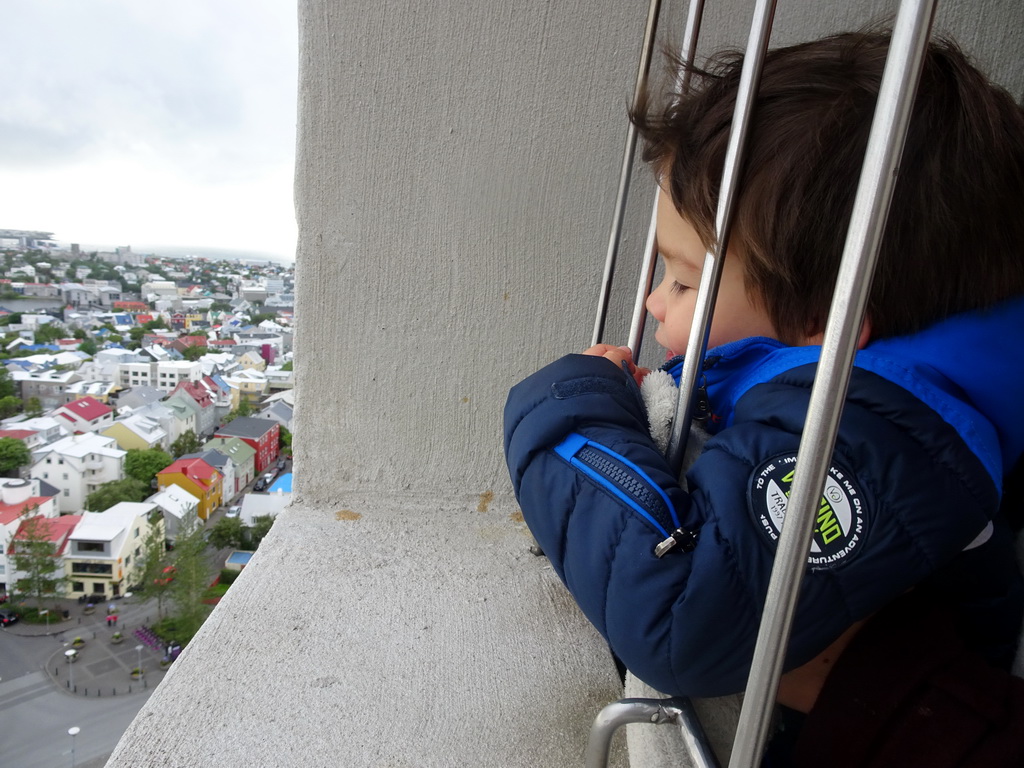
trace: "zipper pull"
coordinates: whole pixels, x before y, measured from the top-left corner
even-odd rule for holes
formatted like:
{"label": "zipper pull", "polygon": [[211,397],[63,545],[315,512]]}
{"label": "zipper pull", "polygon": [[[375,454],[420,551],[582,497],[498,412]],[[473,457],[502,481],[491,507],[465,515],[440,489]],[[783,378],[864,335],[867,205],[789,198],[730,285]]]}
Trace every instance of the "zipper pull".
{"label": "zipper pull", "polygon": [[711,415],[710,403],[707,394],[706,387],[702,385],[697,391],[696,401],[694,405],[693,421],[703,426],[707,422]]}
{"label": "zipper pull", "polygon": [[697,542],[697,533],[694,531],[689,531],[682,528],[677,528],[671,535],[656,546],[654,552],[655,556],[660,558],[677,546],[681,546],[683,552],[689,552],[694,550]]}

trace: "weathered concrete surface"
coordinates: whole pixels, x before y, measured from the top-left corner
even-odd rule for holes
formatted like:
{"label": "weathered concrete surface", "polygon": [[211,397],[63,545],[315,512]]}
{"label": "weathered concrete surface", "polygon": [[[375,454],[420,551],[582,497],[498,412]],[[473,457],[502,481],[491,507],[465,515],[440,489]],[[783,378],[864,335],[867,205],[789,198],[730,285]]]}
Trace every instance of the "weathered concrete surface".
{"label": "weathered concrete surface", "polygon": [[[332,510],[289,509],[127,731],[107,765],[113,768],[247,766],[511,766],[560,768],[581,763],[590,723],[603,705],[621,697],[621,686],[604,643],[583,619],[544,559],[529,553],[530,538],[514,509],[475,496],[436,501],[412,498],[384,500],[352,494]],[[616,765],[623,765],[624,737],[619,736]]]}

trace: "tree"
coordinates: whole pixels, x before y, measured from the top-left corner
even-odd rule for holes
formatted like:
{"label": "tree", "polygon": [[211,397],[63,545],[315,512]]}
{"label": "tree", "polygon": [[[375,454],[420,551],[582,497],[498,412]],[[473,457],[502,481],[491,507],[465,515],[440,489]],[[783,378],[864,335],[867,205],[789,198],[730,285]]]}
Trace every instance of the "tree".
{"label": "tree", "polygon": [[251,540],[253,549],[257,549],[265,537],[269,532],[274,523],[275,517],[269,516],[258,516],[253,519],[253,524],[250,530]]}
{"label": "tree", "polygon": [[61,338],[63,338],[64,332],[62,328],[55,323],[48,323],[39,327],[34,334],[36,343],[41,344],[46,344]]}
{"label": "tree", "polygon": [[227,414],[224,420],[224,425],[239,417],[250,417],[254,411],[250,403],[245,398],[240,398],[240,400],[238,408],[231,411]]}
{"label": "tree", "polygon": [[293,371],[293,361],[288,361],[282,365],[280,370],[289,372]]}
{"label": "tree", "polygon": [[203,526],[197,517],[193,516],[181,522],[175,541],[173,565],[175,569],[170,588],[170,597],[175,606],[178,623],[185,635],[191,637],[201,626],[209,611],[209,606],[201,602],[209,580],[208,567],[204,556],[206,545]]}
{"label": "tree", "polygon": [[243,547],[245,536],[244,525],[239,517],[224,517],[211,528],[209,536],[209,544],[216,549],[222,549],[230,547],[239,548]]}
{"label": "tree", "polygon": [[251,317],[250,322],[253,325],[258,325],[262,322],[269,320],[272,321],[276,321],[277,317],[277,313],[259,313],[261,314],[256,314]]}
{"label": "tree", "polygon": [[195,362],[209,351],[205,346],[194,345],[188,347],[183,350],[182,354],[185,360]]}
{"label": "tree", "polygon": [[11,558],[15,572],[25,574],[15,582],[18,591],[34,599],[37,606],[41,608],[44,598],[56,596],[62,592],[68,580],[64,575],[61,561],[57,558],[53,542],[49,539],[49,527],[45,518],[35,514],[39,509],[31,505],[23,514],[24,521],[20,527],[13,543],[14,554]]}
{"label": "tree", "polygon": [[6,476],[16,476],[16,470],[30,463],[31,459],[31,453],[23,441],[13,438],[0,438],[0,473]]}
{"label": "tree", "polygon": [[123,501],[134,502],[142,502],[150,493],[149,485],[133,478],[124,479],[110,482],[101,485],[86,497],[84,506],[88,510],[96,512],[102,512]]}
{"label": "tree", "polygon": [[279,428],[279,448],[282,452],[291,453],[292,447],[292,434],[287,428],[282,425]]}
{"label": "tree", "polygon": [[173,463],[172,456],[159,449],[142,450],[138,449],[129,449],[125,457],[124,466],[125,475],[149,486],[157,473]]}
{"label": "tree", "polygon": [[140,342],[147,331],[141,326],[136,326],[129,329],[129,338],[133,341]]}
{"label": "tree", "polygon": [[43,411],[40,399],[34,396],[33,397],[29,397],[25,404],[25,414],[35,417],[42,415]]}
{"label": "tree", "polygon": [[158,329],[167,329],[167,325],[163,317],[158,317],[143,324],[142,328],[146,331],[150,331]]}
{"label": "tree", "polygon": [[73,338],[83,341],[87,339],[88,337],[84,329],[80,328],[76,328],[73,333]]}
{"label": "tree", "polygon": [[78,345],[78,350],[88,355],[93,356],[98,352],[98,348],[96,342],[90,339],[87,339]]}
{"label": "tree", "polygon": [[23,406],[22,402],[18,397],[12,396],[0,397],[0,418],[7,418],[20,412]]}
{"label": "tree", "polygon": [[5,368],[0,367],[0,397],[16,396],[16,386],[9,373]]}
{"label": "tree", "polygon": [[188,430],[180,435],[171,445],[171,453],[174,458],[190,453],[198,451],[202,445],[194,430]]}
{"label": "tree", "polygon": [[137,587],[142,590],[147,597],[156,597],[159,617],[163,618],[163,602],[167,597],[171,581],[165,571],[171,559],[167,551],[164,527],[162,524],[155,524],[151,523],[150,529],[144,541],[141,554],[136,560],[131,576],[133,588]]}

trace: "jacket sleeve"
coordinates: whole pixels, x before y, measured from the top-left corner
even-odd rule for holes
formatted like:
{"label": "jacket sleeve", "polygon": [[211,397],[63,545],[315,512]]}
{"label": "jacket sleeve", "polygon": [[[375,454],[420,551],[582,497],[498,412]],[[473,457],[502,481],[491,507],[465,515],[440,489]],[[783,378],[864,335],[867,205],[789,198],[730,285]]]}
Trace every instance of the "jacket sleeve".
{"label": "jacket sleeve", "polygon": [[[715,696],[744,689],[777,540],[772,520],[780,505],[765,488],[784,496],[786,467],[798,448],[813,372],[757,387],[741,400],[732,424],[709,442],[687,476],[689,493],[683,491],[650,438],[639,392],[630,378],[604,358],[570,355],[546,367],[512,389],[505,409],[505,452],[515,492],[530,529],[584,613],[634,675],[671,695]],[[922,435],[907,436],[885,416],[873,413],[874,402],[847,405],[831,478],[845,496],[846,514],[821,515],[819,525],[832,536],[809,562],[786,663],[787,670],[814,658],[853,622],[866,617],[956,554],[986,523],[982,509],[995,503],[992,490],[976,483],[965,491],[961,472],[934,472],[935,456],[923,456],[914,464]],[[675,525],[697,534],[695,547],[676,546],[661,558],[654,551]],[[956,521],[936,520],[937,504],[971,506]],[[896,501],[879,514],[878,489],[899,481]]]}

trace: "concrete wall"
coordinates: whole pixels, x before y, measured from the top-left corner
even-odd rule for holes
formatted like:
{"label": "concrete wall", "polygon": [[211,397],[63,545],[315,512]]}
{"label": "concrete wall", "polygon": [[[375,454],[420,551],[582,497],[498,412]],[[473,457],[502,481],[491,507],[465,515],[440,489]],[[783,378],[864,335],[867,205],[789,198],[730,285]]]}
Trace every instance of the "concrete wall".
{"label": "concrete wall", "polygon": [[[345,488],[431,492],[508,490],[499,450],[500,412],[508,386],[544,362],[588,345],[625,130],[624,111],[630,94],[643,23],[644,3],[533,0],[499,5],[451,0],[426,4],[414,0],[372,5],[309,0],[300,5],[302,58],[297,203],[299,221],[297,375],[301,388],[296,415],[297,493],[315,503],[331,501]],[[946,3],[936,27],[953,33],[1016,94],[1024,93],[1023,5],[1017,0],[991,0],[967,5]],[[779,45],[857,26],[896,9],[891,2],[819,3],[780,3],[773,40]],[[730,0],[707,3],[702,51],[745,43],[751,3]],[[632,197],[624,262],[636,255],[651,196],[646,170]],[[634,269],[625,266],[607,338],[624,340]],[[674,47],[681,36],[683,2],[670,2],[661,40]]]}

